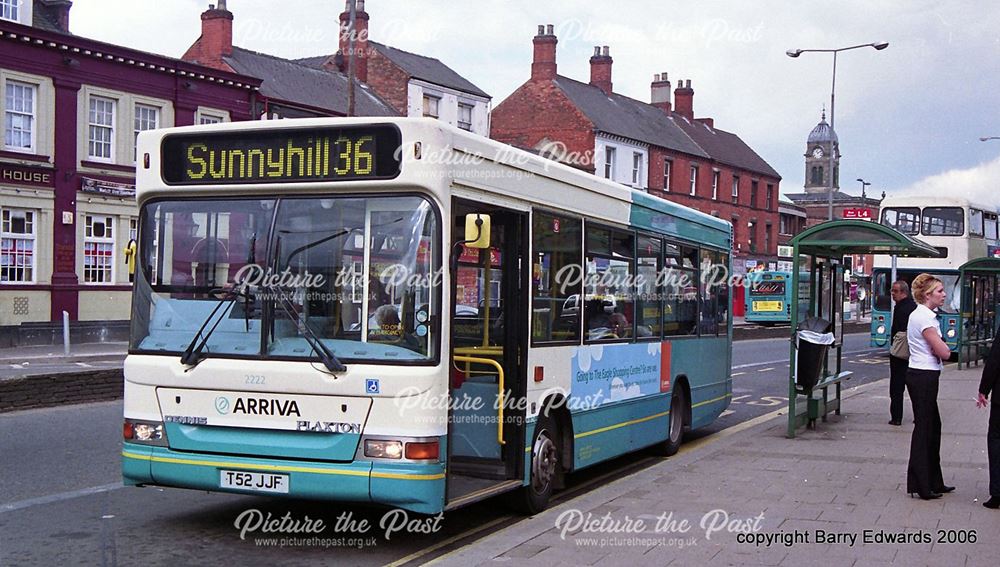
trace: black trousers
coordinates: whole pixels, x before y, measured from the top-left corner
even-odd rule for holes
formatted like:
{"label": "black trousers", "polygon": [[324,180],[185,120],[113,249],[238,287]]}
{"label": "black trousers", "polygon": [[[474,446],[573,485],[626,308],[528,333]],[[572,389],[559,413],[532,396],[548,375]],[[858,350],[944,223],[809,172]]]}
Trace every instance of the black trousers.
{"label": "black trousers", "polygon": [[897,358],[890,355],[890,413],[892,421],[901,421],[903,417],[903,398],[905,387],[906,374],[908,367],[908,359]]}
{"label": "black trousers", "polygon": [[937,403],[940,371],[924,370],[908,368],[905,381],[912,403],[915,423],[911,439],[910,453],[907,477],[907,492],[925,495],[939,490],[944,484],[940,463],[941,421]]}
{"label": "black trousers", "polygon": [[990,415],[987,436],[988,454],[990,478],[990,484],[989,488],[991,496],[996,497],[1000,497],[1000,403],[991,403]]}

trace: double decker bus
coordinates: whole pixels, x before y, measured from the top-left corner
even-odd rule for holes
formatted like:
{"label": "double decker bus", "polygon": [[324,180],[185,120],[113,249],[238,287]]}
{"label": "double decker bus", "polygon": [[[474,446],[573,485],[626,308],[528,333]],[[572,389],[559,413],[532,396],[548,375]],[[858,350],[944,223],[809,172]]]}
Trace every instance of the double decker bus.
{"label": "double decker bus", "polygon": [[[941,196],[900,196],[885,198],[881,205],[880,222],[905,234],[917,237],[938,249],[942,255],[938,258],[895,258],[896,278],[910,283],[920,273],[930,273],[942,280],[947,296],[945,303],[938,311],[943,339],[953,352],[957,353],[962,304],[959,267],[973,259],[985,257],[998,251],[998,208],[961,197]],[[871,346],[890,348],[890,338],[892,302],[890,294],[894,259],[886,255],[875,255],[872,284],[873,302],[871,330]]]}
{"label": "double decker bus", "polygon": [[429,119],[401,119],[311,119],[185,127],[143,132],[138,138],[137,195],[140,216],[129,353],[126,358],[122,466],[125,484],[379,504],[430,515],[508,491],[527,512],[542,510],[570,472],[648,446],[668,455],[678,451],[684,431],[710,424],[728,406],[731,396],[730,223]]}

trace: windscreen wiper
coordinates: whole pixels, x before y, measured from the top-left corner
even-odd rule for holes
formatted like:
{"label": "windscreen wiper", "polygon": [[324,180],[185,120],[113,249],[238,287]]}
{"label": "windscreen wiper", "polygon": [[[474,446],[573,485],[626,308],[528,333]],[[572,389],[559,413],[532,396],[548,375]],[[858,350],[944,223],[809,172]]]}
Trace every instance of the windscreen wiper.
{"label": "windscreen wiper", "polygon": [[[240,291],[228,291],[226,296],[221,299],[203,323],[181,356],[180,362],[185,365],[193,367],[202,359],[202,354],[207,344],[209,338],[221,322],[225,319],[236,303],[235,298],[240,295]],[[217,318],[211,328],[208,332],[204,332],[209,323],[213,320],[223,305],[228,305],[221,316]]]}
{"label": "windscreen wiper", "polygon": [[305,321],[299,319],[298,315],[294,311],[294,304],[278,287],[269,285],[260,286],[276,297],[276,302],[290,319],[295,323],[297,328],[324,365],[331,372],[343,372],[348,369],[339,361],[334,353],[328,349],[309,327]]}

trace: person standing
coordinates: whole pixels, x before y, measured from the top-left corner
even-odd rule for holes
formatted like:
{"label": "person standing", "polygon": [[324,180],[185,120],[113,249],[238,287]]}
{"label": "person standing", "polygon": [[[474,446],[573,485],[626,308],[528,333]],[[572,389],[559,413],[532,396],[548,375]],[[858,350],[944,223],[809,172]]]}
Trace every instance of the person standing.
{"label": "person standing", "polygon": [[[895,305],[892,312],[890,338],[890,345],[898,333],[906,333],[908,320],[917,305],[910,295],[909,285],[904,280],[898,280],[891,285],[891,295]],[[896,426],[901,426],[903,414],[903,398],[907,368],[909,363],[908,359],[895,357],[890,354],[890,414],[891,418],[888,424]]]}
{"label": "person standing", "polygon": [[907,326],[907,339],[909,344],[910,356],[905,382],[912,402],[915,423],[912,435],[907,476],[907,493],[914,494],[925,500],[940,498],[942,494],[953,491],[956,487],[944,485],[940,462],[941,421],[937,403],[938,382],[943,365],[942,360],[950,357],[950,350],[941,338],[940,326],[935,311],[945,303],[946,295],[943,284],[939,279],[929,274],[924,273],[917,276],[912,283],[913,297],[918,305],[911,314]]}
{"label": "person standing", "polygon": [[1000,386],[1000,339],[1000,328],[998,328],[990,351],[987,357],[979,388],[977,406],[981,408],[986,406],[988,399],[993,392],[987,435],[987,440],[990,482],[989,488],[991,496],[989,500],[983,503],[985,507],[993,509],[1000,509],[1000,400],[996,394],[997,390]]}

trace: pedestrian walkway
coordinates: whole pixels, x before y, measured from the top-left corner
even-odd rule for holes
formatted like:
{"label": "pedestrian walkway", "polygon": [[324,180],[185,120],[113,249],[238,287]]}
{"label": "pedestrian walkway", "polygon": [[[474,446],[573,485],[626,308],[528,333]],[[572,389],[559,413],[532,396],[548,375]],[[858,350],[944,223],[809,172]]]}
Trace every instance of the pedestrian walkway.
{"label": "pedestrian walkway", "polygon": [[913,414],[907,404],[903,427],[889,426],[888,379],[846,390],[843,415],[818,424],[816,430],[801,430],[795,439],[785,438],[786,416],[772,415],[686,445],[677,456],[560,505],[438,559],[434,565],[506,565],[555,567],[565,565],[908,565],[994,565],[1000,537],[1000,512],[980,506],[989,493],[985,434],[989,410],[977,409],[974,402],[981,372],[973,370],[958,371],[951,363],[942,374],[939,397],[943,426],[941,454],[945,483],[957,486],[956,491],[932,502],[913,499],[904,491]]}
{"label": "pedestrian walkway", "polygon": [[111,359],[115,357],[123,358],[127,352],[128,344],[124,342],[109,342],[105,343],[83,343],[71,345],[70,353],[68,357],[64,352],[63,345],[22,346],[14,348],[0,349],[0,365],[21,364],[28,362],[45,361],[50,363],[69,362],[84,362],[95,359]]}

